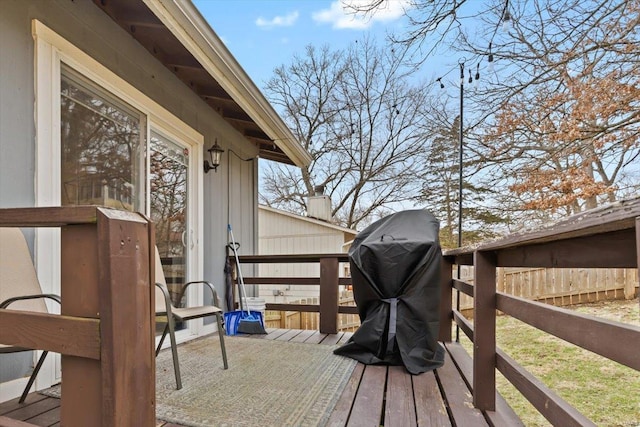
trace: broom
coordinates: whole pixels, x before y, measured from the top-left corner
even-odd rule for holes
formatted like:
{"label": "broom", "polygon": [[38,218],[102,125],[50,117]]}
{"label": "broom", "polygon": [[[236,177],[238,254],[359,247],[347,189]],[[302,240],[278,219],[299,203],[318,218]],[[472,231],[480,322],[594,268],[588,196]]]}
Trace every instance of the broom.
{"label": "broom", "polygon": [[230,224],[228,224],[228,230],[232,240],[232,244],[231,248],[234,253],[238,274],[241,303],[244,298],[244,308],[246,308],[246,314],[242,314],[238,325],[237,332],[248,334],[267,334],[267,333],[262,324],[260,317],[253,316],[249,309],[244,282],[241,271],[237,250],[237,246],[234,237],[232,229]]}

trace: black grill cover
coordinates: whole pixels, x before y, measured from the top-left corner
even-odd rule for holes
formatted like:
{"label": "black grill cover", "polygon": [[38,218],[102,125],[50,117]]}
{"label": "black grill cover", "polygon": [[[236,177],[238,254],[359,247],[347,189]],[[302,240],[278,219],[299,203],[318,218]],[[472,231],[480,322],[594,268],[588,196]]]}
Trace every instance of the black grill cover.
{"label": "black grill cover", "polygon": [[349,253],[354,296],[362,324],[346,344],[335,350],[335,354],[347,356],[366,364],[379,364],[402,365],[413,375],[438,368],[444,364],[444,349],[437,341],[439,325],[441,249],[439,243],[439,221],[426,210],[409,210],[390,215],[372,224],[356,236]]}

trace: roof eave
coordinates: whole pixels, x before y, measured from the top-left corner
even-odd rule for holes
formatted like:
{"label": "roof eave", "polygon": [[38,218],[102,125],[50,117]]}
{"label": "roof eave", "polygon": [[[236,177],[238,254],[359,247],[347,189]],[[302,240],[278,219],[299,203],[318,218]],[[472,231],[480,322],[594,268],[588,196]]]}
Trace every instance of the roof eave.
{"label": "roof eave", "polygon": [[308,166],[312,159],[310,155],[299,142],[295,136],[233,56],[190,0],[143,0],[145,4],[203,67],[245,111],[262,129],[296,166],[301,167]]}

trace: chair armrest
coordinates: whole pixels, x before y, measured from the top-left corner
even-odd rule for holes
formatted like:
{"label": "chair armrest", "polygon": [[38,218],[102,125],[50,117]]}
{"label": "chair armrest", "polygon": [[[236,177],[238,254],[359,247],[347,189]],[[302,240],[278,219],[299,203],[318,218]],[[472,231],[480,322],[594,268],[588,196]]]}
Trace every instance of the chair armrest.
{"label": "chair armrest", "polygon": [[164,297],[165,303],[165,313],[167,313],[167,315],[171,315],[172,311],[171,310],[172,304],[168,289],[166,285],[159,283],[156,282],[155,285],[161,290]]}
{"label": "chair armrest", "polygon": [[55,301],[59,304],[61,304],[61,300],[60,296],[53,294],[36,294],[32,295],[29,295],[13,297],[6,300],[0,303],[0,309],[5,309],[11,304],[18,301],[26,300],[43,298],[48,299]]}
{"label": "chair armrest", "polygon": [[177,301],[179,303],[182,299],[186,290],[190,285],[195,284],[201,284],[208,287],[211,291],[213,296],[214,306],[219,306],[219,301],[218,296],[214,286],[211,282],[205,281],[191,281],[183,284],[180,290]]}

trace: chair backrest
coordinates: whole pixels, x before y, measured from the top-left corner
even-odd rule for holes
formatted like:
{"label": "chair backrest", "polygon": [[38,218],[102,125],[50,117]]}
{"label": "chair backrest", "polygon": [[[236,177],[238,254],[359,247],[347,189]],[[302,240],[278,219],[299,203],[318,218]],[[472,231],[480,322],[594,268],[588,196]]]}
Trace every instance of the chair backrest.
{"label": "chair backrest", "polygon": [[[157,246],[155,248],[155,282],[162,284],[166,286],[166,281],[163,269],[162,268],[161,260]],[[164,295],[160,289],[154,284],[155,290],[155,312],[165,312],[166,310]]]}
{"label": "chair backrest", "polygon": [[[13,297],[28,295],[41,294],[42,292],[27,244],[23,234],[19,228],[8,228],[0,227],[0,302]],[[45,301],[41,298],[15,302],[7,309],[41,312],[47,313]]]}

